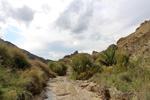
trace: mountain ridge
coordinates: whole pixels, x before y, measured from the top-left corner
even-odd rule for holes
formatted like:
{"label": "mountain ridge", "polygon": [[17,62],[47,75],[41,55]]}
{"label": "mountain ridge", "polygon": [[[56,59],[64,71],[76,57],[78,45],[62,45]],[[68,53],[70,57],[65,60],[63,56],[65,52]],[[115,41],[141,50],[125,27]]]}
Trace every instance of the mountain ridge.
{"label": "mountain ridge", "polygon": [[53,61],[49,59],[45,59],[34,54],[33,54],[26,50],[22,49],[18,47],[12,43],[8,41],[6,41],[0,38],[0,42],[6,43],[8,46],[16,47],[22,50],[24,54],[25,53],[31,61],[32,60],[38,59],[45,63],[48,63],[49,61]]}

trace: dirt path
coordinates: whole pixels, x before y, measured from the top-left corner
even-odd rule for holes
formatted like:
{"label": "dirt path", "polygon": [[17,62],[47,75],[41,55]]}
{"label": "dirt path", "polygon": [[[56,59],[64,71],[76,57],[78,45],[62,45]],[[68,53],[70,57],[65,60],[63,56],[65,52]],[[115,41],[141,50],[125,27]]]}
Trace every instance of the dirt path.
{"label": "dirt path", "polygon": [[70,80],[66,77],[64,76],[60,77],[59,75],[59,77],[52,79],[50,79],[50,80],[47,87],[46,86],[47,90],[47,94],[48,98],[44,100],[101,100],[99,96],[94,93],[90,91],[88,91],[87,87],[86,87],[88,83],[79,81],[76,81]]}

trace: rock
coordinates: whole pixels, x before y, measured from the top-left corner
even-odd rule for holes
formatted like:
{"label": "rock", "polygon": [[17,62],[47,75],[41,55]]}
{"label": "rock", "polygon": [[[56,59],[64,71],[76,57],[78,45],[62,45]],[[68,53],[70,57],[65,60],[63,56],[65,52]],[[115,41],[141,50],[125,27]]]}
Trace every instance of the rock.
{"label": "rock", "polygon": [[92,54],[93,55],[97,54],[98,52],[97,51],[93,51]]}
{"label": "rock", "polygon": [[71,55],[75,55],[78,54],[78,51],[76,51]]}
{"label": "rock", "polygon": [[95,92],[96,90],[95,91],[96,85],[96,83],[90,82],[86,89],[89,91]]}
{"label": "rock", "polygon": [[111,98],[109,89],[103,89],[99,92],[102,92],[100,93],[102,97],[102,100],[110,100],[110,98]]}
{"label": "rock", "polygon": [[140,24],[140,27],[137,28],[136,31],[143,27],[143,25],[150,23],[150,19],[149,21],[146,21]]}
{"label": "rock", "polygon": [[124,93],[120,91],[115,88],[109,88],[111,99],[112,100],[129,100],[129,95],[131,94],[127,93]]}
{"label": "rock", "polygon": [[81,87],[84,88],[88,86],[90,84],[87,82],[83,82],[85,83],[81,84]]}
{"label": "rock", "polygon": [[[89,83],[91,87],[92,86],[95,86],[97,84],[90,82],[90,83],[86,81],[80,81],[82,80],[77,81],[69,80],[65,77],[58,77],[55,79],[50,80],[50,85],[46,88],[50,89],[46,91],[51,91],[51,94],[54,94],[52,95],[54,99],[52,99],[53,100],[101,100],[100,97],[101,96],[99,96],[95,93],[87,90],[86,88],[82,88],[82,87],[86,87],[90,86],[88,85]],[[49,100],[49,99],[51,100],[51,99],[51,95],[48,95],[48,99],[47,100]]]}
{"label": "rock", "polygon": [[129,56],[130,58],[128,59],[132,60],[136,60],[135,61],[140,57],[144,57],[142,58],[149,57],[150,55],[150,44],[149,46],[150,42],[150,21],[145,21],[145,22],[141,24],[139,28],[133,33],[128,36],[125,37],[118,40],[117,42],[118,50],[117,48],[118,52],[122,52],[131,55]]}
{"label": "rock", "polygon": [[70,90],[70,85],[66,84],[67,85],[61,85],[56,87],[58,88],[53,88],[53,90],[52,90],[54,93],[55,94],[58,96],[62,96],[71,94],[71,90],[70,92],[71,88]]}
{"label": "rock", "polygon": [[70,57],[75,55],[78,54],[78,51],[75,51],[73,54],[64,56],[64,58],[70,58]]}
{"label": "rock", "polygon": [[117,45],[113,44],[111,44],[111,46],[110,44],[108,48],[115,50],[116,50],[118,49]]}
{"label": "rock", "polygon": [[117,41],[117,45],[118,44],[126,39],[122,37],[123,38],[121,38]]}

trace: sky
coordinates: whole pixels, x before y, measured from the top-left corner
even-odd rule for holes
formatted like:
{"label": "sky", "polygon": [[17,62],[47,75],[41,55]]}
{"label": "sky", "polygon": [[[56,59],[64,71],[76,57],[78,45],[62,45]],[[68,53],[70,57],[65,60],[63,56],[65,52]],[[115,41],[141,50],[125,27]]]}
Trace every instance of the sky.
{"label": "sky", "polygon": [[139,25],[146,20],[150,20],[150,0],[0,0],[0,38],[13,43],[19,47],[28,51],[34,54],[42,57],[46,59],[57,60],[78,50],[79,52],[92,53],[92,51],[100,51],[104,50],[111,44],[115,44],[119,38],[124,37],[134,32]]}

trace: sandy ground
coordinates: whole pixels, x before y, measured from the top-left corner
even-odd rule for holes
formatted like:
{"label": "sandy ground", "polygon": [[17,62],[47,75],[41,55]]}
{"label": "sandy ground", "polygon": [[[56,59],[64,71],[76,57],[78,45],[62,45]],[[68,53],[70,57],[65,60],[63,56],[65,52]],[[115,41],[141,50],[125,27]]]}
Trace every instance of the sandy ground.
{"label": "sandy ground", "polygon": [[50,80],[48,83],[48,86],[46,88],[47,92],[46,90],[46,94],[48,98],[44,100],[101,100],[99,96],[97,94],[90,91],[86,88],[82,88],[85,86],[86,86],[87,83],[84,83],[80,81],[77,81],[71,80],[64,76],[58,76],[57,78],[51,79]]}

